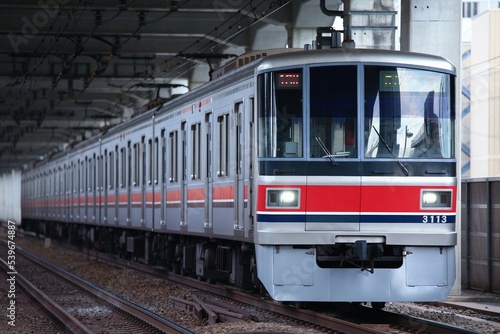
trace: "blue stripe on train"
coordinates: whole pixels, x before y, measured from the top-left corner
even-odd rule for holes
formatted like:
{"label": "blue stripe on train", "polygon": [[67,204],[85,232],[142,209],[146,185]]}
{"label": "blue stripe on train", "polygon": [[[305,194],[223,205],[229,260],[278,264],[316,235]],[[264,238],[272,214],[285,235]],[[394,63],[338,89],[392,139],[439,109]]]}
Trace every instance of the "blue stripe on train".
{"label": "blue stripe on train", "polygon": [[441,214],[429,215],[350,215],[307,215],[301,214],[297,215],[293,214],[258,214],[256,219],[260,222],[272,222],[305,223],[303,222],[312,223],[388,223],[453,223],[454,225],[456,219],[455,215],[445,215]]}

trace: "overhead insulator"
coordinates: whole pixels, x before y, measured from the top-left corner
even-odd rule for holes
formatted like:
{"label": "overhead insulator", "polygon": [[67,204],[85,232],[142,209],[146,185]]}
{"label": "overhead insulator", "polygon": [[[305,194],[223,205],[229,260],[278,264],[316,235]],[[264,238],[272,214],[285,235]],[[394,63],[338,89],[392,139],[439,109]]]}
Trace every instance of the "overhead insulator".
{"label": "overhead insulator", "polygon": [[95,25],[96,27],[101,25],[102,23],[102,11],[95,11]]}
{"label": "overhead insulator", "polygon": [[138,23],[139,27],[143,27],[146,24],[145,19],[145,12],[143,11],[139,11],[138,14],[139,21]]}

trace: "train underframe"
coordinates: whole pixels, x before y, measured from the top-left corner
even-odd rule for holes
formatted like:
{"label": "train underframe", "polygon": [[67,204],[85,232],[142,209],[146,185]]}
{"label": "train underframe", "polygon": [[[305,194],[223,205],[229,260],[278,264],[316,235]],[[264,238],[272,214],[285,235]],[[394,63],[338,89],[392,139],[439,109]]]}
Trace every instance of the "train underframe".
{"label": "train underframe", "polygon": [[258,276],[272,299],[279,301],[310,302],[369,302],[374,303],[419,301],[426,302],[444,300],[451,290],[455,280],[455,246],[426,246],[422,245],[408,246],[373,244],[360,242],[352,244],[341,244],[333,246],[285,245],[255,245],[259,273],[270,273]]}
{"label": "train underframe", "polygon": [[253,245],[245,242],[210,238],[187,235],[134,230],[112,227],[107,227],[70,223],[24,220],[22,225],[25,230],[34,232],[38,235],[57,240],[63,240],[75,246],[116,255],[124,259],[164,268],[174,273],[206,280],[210,282],[227,282],[246,289],[253,289],[261,287],[257,278],[255,254]]}
{"label": "train underframe", "polygon": [[352,243],[326,246],[304,245],[255,245],[244,241],[216,239],[199,236],[132,230],[115,227],[106,227],[71,223],[23,220],[23,228],[49,238],[65,240],[71,244],[89,249],[117,255],[126,259],[164,268],[171,272],[212,282],[223,282],[238,286],[244,289],[265,292],[275,300],[294,304],[308,302],[370,302],[380,308],[388,301],[441,301],[449,294],[455,279],[455,247],[425,246],[392,246],[376,243],[367,243],[362,240]]}

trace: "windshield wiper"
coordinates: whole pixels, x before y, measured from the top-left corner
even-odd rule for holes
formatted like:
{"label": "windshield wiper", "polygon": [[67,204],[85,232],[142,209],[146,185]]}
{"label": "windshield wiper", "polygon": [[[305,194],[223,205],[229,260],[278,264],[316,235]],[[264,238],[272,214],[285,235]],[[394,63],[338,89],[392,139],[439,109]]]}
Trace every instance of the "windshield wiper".
{"label": "windshield wiper", "polygon": [[316,136],[315,139],[318,143],[320,147],[321,147],[325,154],[324,158],[325,157],[326,157],[331,161],[334,166],[336,166],[339,164],[334,160],[333,156],[334,157],[329,151],[326,146],[322,141],[320,137]]}
{"label": "windshield wiper", "polygon": [[382,142],[386,148],[391,154],[398,163],[405,175],[408,176],[409,174],[409,173],[408,169],[404,166],[400,160],[394,153],[390,148],[384,139],[380,134],[375,127],[376,126],[372,126],[379,138]]}

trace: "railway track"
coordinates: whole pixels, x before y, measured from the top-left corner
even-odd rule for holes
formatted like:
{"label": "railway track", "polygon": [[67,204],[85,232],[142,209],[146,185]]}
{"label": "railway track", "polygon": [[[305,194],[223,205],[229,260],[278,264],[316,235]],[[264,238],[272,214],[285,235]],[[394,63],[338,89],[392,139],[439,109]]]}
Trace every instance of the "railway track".
{"label": "railway track", "polygon": [[10,274],[6,262],[0,259],[0,266],[2,269],[0,273],[0,290],[8,293],[0,301],[0,306],[2,310],[6,310],[6,315],[7,319],[5,327],[12,331],[16,331],[21,327],[29,327],[32,332],[39,333],[72,333],[68,326],[68,322],[64,322],[55,317],[51,312],[47,312],[40,303],[44,303],[35,294],[33,290],[29,287],[25,288],[27,282],[22,275],[15,275]]}
{"label": "railway track", "polygon": [[[15,276],[16,281],[25,292],[30,294],[39,305],[60,322],[65,324],[67,330],[76,333],[174,333],[192,334],[192,332],[153,313],[141,307],[100,288],[78,277],[47,262],[41,258],[17,248],[16,253],[17,268],[23,268]],[[2,260],[6,273],[9,269]],[[22,275],[24,271],[26,278]]]}
{"label": "railway track", "polygon": [[[353,304],[343,304],[342,313],[351,320],[343,320],[338,318],[338,314],[333,314],[321,310],[325,305],[309,309],[299,309],[293,306],[271,300],[264,299],[260,296],[255,296],[233,288],[220,285],[209,284],[196,279],[169,273],[163,270],[142,264],[121,259],[112,255],[98,254],[99,260],[134,269],[150,275],[160,277],[204,291],[227,300],[227,309],[232,307],[229,305],[247,304],[288,317],[293,321],[304,323],[327,332],[358,333],[384,333],[397,331],[397,333],[423,333],[450,334],[460,333],[465,334],[478,334],[476,332],[442,323],[381,310],[376,310],[369,307]],[[234,312],[238,314],[240,307],[234,306]]]}
{"label": "railway track", "polygon": [[[306,324],[311,327],[319,329],[327,333],[379,333],[396,332],[401,334],[406,333],[425,333],[448,334],[457,333],[470,334],[478,332],[452,326],[442,323],[381,310],[376,310],[369,307],[353,304],[342,304],[341,317],[337,310],[330,312],[325,312],[325,308],[330,308],[329,303],[312,305],[310,309],[300,309],[296,307],[264,298],[260,295],[256,296],[232,287],[211,284],[192,278],[170,273],[160,268],[149,266],[139,263],[122,259],[113,255],[87,251],[86,255],[90,258],[97,258],[101,261],[139,271],[139,272],[169,280],[181,284],[185,285],[212,295],[224,301],[218,303],[225,303],[225,308],[236,314],[240,313],[244,308],[243,304],[266,310],[289,318],[291,322]],[[350,320],[342,320],[343,317]]]}
{"label": "railway track", "polygon": [[[121,259],[115,256],[85,250],[86,259],[98,258],[101,263],[107,262],[115,266],[121,266],[129,270],[140,271],[142,276],[146,277],[144,273],[188,286],[194,291],[200,291],[194,293],[199,301],[210,309],[219,308],[226,310],[234,317],[246,320],[251,318],[252,314],[241,310],[247,310],[249,305],[255,308],[266,310],[285,318],[287,322],[304,325],[311,328],[315,328],[326,333],[424,333],[476,333],[472,331],[426,320],[398,314],[374,310],[369,307],[357,306],[353,304],[345,304],[346,307],[341,310],[329,308],[333,304],[315,304],[307,305],[309,309],[301,309],[267,299],[260,296],[255,296],[233,288],[220,285],[208,284],[193,278],[168,273],[163,269]],[[208,319],[208,313],[204,310],[208,323],[216,321]],[[187,306],[179,306],[189,312]],[[173,299],[168,305],[174,305]],[[177,305],[182,304],[182,301],[177,301]]]}

